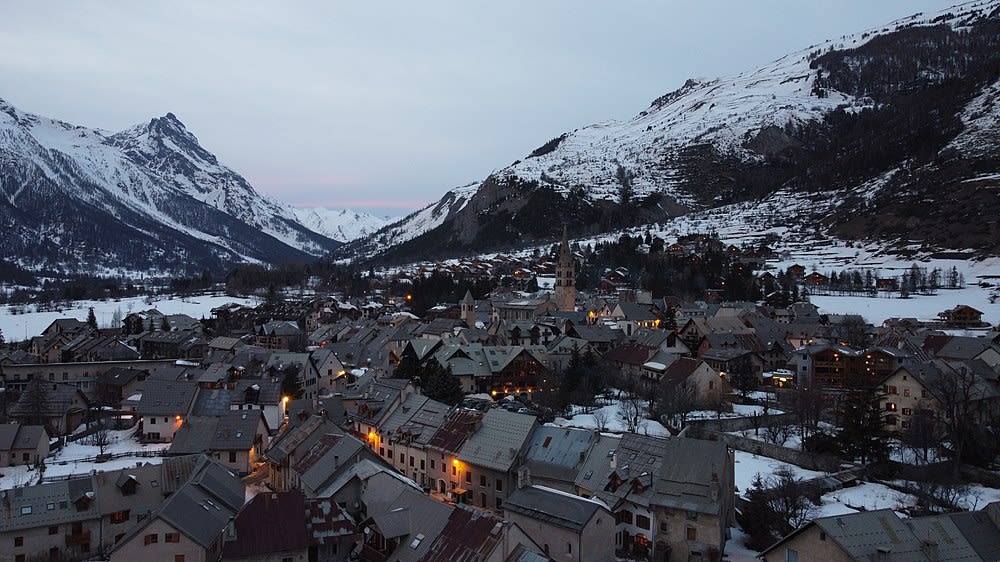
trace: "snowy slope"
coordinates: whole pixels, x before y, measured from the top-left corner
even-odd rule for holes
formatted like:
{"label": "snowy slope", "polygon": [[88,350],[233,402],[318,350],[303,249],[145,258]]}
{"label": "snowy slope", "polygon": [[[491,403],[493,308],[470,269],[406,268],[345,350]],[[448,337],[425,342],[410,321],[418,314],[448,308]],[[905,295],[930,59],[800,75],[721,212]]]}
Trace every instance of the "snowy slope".
{"label": "snowy slope", "polygon": [[269,261],[294,256],[323,255],[339,244],[300,225],[290,208],[260,195],[241,176],[218,162],[172,114],[115,134],[26,113],[0,100],[0,214],[0,224],[8,235],[0,244],[0,257],[28,269],[59,268],[74,271],[80,268],[139,270],[164,264],[163,270],[218,268],[237,261]]}
{"label": "snowy slope", "polygon": [[[914,15],[877,28],[831,40],[785,56],[759,69],[730,77],[688,80],[683,87],[654,101],[649,108],[629,121],[593,124],[568,133],[551,153],[529,157],[503,170],[501,174],[553,184],[559,189],[567,190],[574,186],[584,187],[591,198],[612,200],[618,197],[620,183],[617,174],[619,165],[634,174],[633,185],[638,197],[657,190],[689,205],[696,204],[692,194],[677,189],[678,168],[671,157],[680,149],[708,143],[718,151],[744,160],[757,158],[767,151],[765,138],[758,147],[753,141],[761,133],[790,124],[821,120],[825,114],[836,108],[858,111],[873,104],[868,98],[855,98],[832,89],[826,97],[817,97],[812,90],[818,71],[810,67],[810,62],[819,54],[832,50],[852,49],[899,28],[947,23],[956,29],[995,11],[1000,3],[995,1],[970,2],[940,12]],[[989,125],[995,125],[996,113],[990,115],[971,107],[969,120],[990,119]],[[976,106],[980,107],[996,99],[998,89],[995,84]]]}
{"label": "snowy slope", "polygon": [[385,226],[390,221],[365,212],[346,209],[332,209],[320,207],[313,208],[297,208],[293,209],[295,216],[299,223],[313,231],[335,240],[345,242],[366,236]]}
{"label": "snowy slope", "polygon": [[[736,182],[729,174],[742,163],[751,165],[765,161],[799,142],[784,132],[786,127],[821,123],[835,109],[852,115],[878,106],[871,98],[822,87],[822,96],[814,88],[824,69],[810,66],[823,53],[855,49],[905,29],[943,25],[959,30],[999,15],[1000,0],[968,2],[940,12],[913,15],[877,28],[817,44],[783,57],[756,70],[722,78],[689,80],[680,89],[662,96],[630,120],[598,123],[561,134],[511,165],[498,170],[480,184],[450,191],[434,204],[342,250],[343,257],[371,256],[440,228],[431,241],[456,240],[466,242],[478,238],[470,230],[486,224],[482,217],[495,213],[502,204],[516,216],[518,209],[510,207],[510,200],[527,200],[523,193],[502,190],[534,185],[551,188],[568,199],[579,196],[594,206],[616,204],[622,193],[623,177],[629,178],[635,201],[652,194],[659,195],[663,212],[670,216],[726,205],[740,198],[706,184]],[[1000,114],[995,103],[1000,96],[1000,85],[993,84],[967,106],[961,117],[966,127],[952,145],[973,157],[986,150],[995,155],[1000,144]],[[837,210],[848,197],[870,202],[888,186],[899,188],[892,169],[858,181],[836,197],[836,201],[821,201],[827,210]],[[773,196],[767,206],[778,214],[760,214],[769,224],[787,220],[790,207],[814,210]],[[792,196],[777,183],[770,186],[776,196]],[[523,230],[509,229],[509,237],[531,239]],[[554,218],[574,228],[573,220],[564,215]],[[823,214],[810,212],[810,217],[823,219]]]}

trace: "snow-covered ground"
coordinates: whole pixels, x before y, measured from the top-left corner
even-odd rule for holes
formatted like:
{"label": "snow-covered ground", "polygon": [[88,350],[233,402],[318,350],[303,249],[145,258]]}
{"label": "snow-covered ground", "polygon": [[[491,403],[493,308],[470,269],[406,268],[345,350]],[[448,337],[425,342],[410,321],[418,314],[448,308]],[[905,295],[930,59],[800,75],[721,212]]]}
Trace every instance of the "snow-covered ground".
{"label": "snow-covered ground", "polygon": [[[581,413],[576,413],[570,418],[558,417],[550,424],[559,427],[568,427],[586,429],[601,429],[610,433],[622,433],[627,431],[627,425],[623,420],[621,413],[621,401],[613,400],[609,404],[593,410],[591,413],[582,413],[584,409],[579,406],[572,406],[572,411]],[[656,421],[647,419],[642,419],[636,432],[642,434],[661,437],[670,437],[670,432],[663,425]],[[594,416],[603,416],[605,423],[599,424]]]}
{"label": "snow-covered ground", "polygon": [[978,287],[965,287],[957,290],[941,290],[935,295],[919,295],[908,299],[892,298],[841,296],[811,296],[810,301],[819,307],[821,312],[836,314],[860,314],[869,322],[877,326],[890,317],[914,317],[920,320],[937,320],[938,313],[954,307],[959,304],[966,304],[984,312],[983,320],[993,325],[1000,324],[1000,300],[995,303],[989,302],[990,293]]}
{"label": "snow-covered ground", "polygon": [[772,458],[737,450],[735,454],[735,484],[740,495],[751,487],[755,476],[759,473],[764,479],[780,468],[789,468],[796,478],[809,479],[825,476],[825,473],[802,468],[796,465],[788,463]]}
{"label": "snow-covered ground", "polygon": [[883,484],[863,482],[859,485],[828,493],[822,496],[822,505],[817,508],[814,518],[852,513],[863,510],[890,509],[896,509],[915,505],[916,500],[914,496],[897,491]]}
{"label": "snow-covered ground", "polygon": [[[49,478],[89,474],[92,470],[103,471],[110,471],[146,463],[156,464],[162,462],[162,456],[155,453],[165,453],[170,445],[165,443],[142,444],[133,438],[137,428],[109,432],[109,443],[105,449],[105,454],[114,455],[129,455],[99,463],[93,460],[100,452],[100,447],[93,445],[90,436],[68,444],[45,459],[45,468],[43,474],[27,466],[5,467],[0,470],[0,490],[38,483],[41,477]],[[155,456],[138,456],[131,453],[153,454]]]}
{"label": "snow-covered ground", "polygon": [[27,307],[28,312],[14,315],[12,306],[0,307],[0,329],[7,341],[25,340],[39,334],[55,320],[61,318],[75,318],[85,322],[90,307],[94,308],[99,327],[110,327],[117,311],[123,317],[132,312],[139,312],[154,308],[165,314],[186,314],[194,318],[209,317],[211,309],[232,302],[243,305],[254,305],[258,303],[251,299],[231,297],[226,295],[210,296],[199,295],[192,297],[135,297],[103,301],[75,301],[71,303],[72,307],[60,310],[37,312],[32,304]]}

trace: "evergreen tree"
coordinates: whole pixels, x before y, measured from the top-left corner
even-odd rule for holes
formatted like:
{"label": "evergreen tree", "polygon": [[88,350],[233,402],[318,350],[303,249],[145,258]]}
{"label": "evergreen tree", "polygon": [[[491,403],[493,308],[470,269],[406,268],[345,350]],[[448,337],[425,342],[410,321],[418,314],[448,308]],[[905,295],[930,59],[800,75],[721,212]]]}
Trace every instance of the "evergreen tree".
{"label": "evergreen tree", "polygon": [[89,307],[88,314],[86,321],[87,324],[92,328],[96,330],[97,328],[97,321],[94,309],[93,307]]}
{"label": "evergreen tree", "polygon": [[290,365],[282,371],[283,375],[281,388],[283,396],[287,396],[293,399],[298,399],[302,397],[303,391],[299,377],[299,367],[295,365]]}
{"label": "evergreen tree", "polygon": [[430,360],[423,370],[422,379],[423,394],[432,399],[451,405],[456,405],[461,401],[464,395],[460,381],[452,373],[450,366],[446,369],[435,360]]}
{"label": "evergreen tree", "polygon": [[421,373],[421,369],[418,360],[413,356],[409,354],[404,354],[399,363],[393,371],[393,378],[399,378],[413,380],[418,378]]}
{"label": "evergreen tree", "polygon": [[842,446],[845,457],[863,464],[885,461],[888,457],[889,447],[885,433],[886,413],[880,407],[883,394],[873,389],[848,391],[838,413],[841,428],[838,433],[838,438]]}

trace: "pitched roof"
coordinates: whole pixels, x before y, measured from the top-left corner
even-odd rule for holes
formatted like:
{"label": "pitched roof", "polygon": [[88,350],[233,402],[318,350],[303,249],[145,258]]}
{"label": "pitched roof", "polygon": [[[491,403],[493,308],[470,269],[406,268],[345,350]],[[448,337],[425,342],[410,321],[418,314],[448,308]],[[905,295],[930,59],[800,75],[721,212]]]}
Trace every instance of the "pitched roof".
{"label": "pitched roof", "polygon": [[459,458],[474,465],[504,472],[509,471],[537,423],[535,416],[512,413],[501,409],[491,409],[484,415],[481,427],[465,442],[458,454]]}
{"label": "pitched roof", "polygon": [[248,451],[253,447],[256,439],[256,431],[262,415],[260,410],[231,410],[220,416],[188,416],[181,427],[175,434],[169,450],[170,454],[193,454],[212,451]]}
{"label": "pitched roof", "polygon": [[154,378],[145,380],[141,399],[136,411],[141,415],[185,415],[189,412],[196,393],[198,389],[197,385],[194,381],[166,380],[161,380]]}
{"label": "pitched roof", "polygon": [[458,505],[450,514],[447,524],[433,541],[424,555],[418,562],[482,562],[497,548],[505,532],[503,520],[489,513]]}
{"label": "pitched roof", "polygon": [[503,503],[503,510],[517,513],[538,520],[569,529],[576,532],[581,532],[595,515],[602,510],[608,510],[599,502],[541,486],[529,486],[515,490]]}
{"label": "pitched roof", "polygon": [[307,529],[307,521],[306,498],[300,490],[293,491],[262,493],[258,494],[241,509],[234,522],[236,533],[235,540],[226,542],[223,551],[223,558],[241,558],[308,548],[311,542]]}
{"label": "pitched roof", "polygon": [[595,432],[588,430],[543,426],[536,429],[531,436],[528,448],[525,454],[525,464],[530,470],[532,477],[552,478],[571,482],[575,479],[578,469],[584,462],[596,438]]}

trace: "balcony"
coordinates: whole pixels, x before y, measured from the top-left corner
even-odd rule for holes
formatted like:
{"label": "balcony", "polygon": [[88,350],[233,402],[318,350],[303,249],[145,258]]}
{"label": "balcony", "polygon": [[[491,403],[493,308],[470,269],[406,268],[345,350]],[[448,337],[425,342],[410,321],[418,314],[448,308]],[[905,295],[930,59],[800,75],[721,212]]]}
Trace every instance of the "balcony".
{"label": "balcony", "polygon": [[74,546],[90,542],[91,536],[91,531],[87,530],[82,532],[70,534],[65,535],[65,542],[66,546]]}

